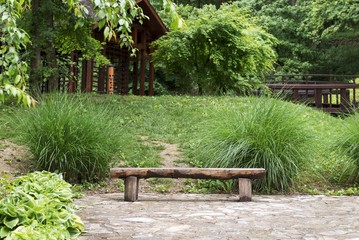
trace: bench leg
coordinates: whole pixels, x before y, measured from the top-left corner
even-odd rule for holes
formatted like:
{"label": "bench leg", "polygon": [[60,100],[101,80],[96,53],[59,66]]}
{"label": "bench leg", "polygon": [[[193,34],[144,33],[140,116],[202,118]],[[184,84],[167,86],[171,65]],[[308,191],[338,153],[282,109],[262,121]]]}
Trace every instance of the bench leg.
{"label": "bench leg", "polygon": [[251,179],[243,178],[239,178],[239,200],[240,202],[244,202],[251,201],[252,199],[252,183]]}
{"label": "bench leg", "polygon": [[137,177],[131,176],[126,178],[125,179],[125,185],[124,200],[126,201],[135,202],[137,199],[138,201],[138,194],[139,180]]}

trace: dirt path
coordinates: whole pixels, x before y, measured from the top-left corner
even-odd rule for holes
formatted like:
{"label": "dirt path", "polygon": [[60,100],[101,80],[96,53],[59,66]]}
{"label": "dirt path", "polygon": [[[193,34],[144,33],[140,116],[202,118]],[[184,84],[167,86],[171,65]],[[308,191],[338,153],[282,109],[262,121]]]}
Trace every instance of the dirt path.
{"label": "dirt path", "polygon": [[10,177],[16,176],[29,170],[27,169],[29,160],[31,158],[31,154],[27,151],[25,147],[16,144],[10,141],[6,140],[0,140],[0,177],[3,176],[12,176]]}
{"label": "dirt path", "polygon": [[[179,148],[178,144],[167,143],[160,141],[148,141],[146,137],[143,137],[144,144],[161,147],[162,149],[159,154],[161,163],[163,168],[177,167],[181,168],[182,167],[189,167],[187,163],[182,162],[183,158],[183,155]],[[171,193],[182,192],[185,185],[184,183],[185,179],[171,179],[165,178],[161,179],[153,178],[148,179],[141,179],[139,187],[141,192],[152,192]],[[121,179],[116,181],[122,181]]]}

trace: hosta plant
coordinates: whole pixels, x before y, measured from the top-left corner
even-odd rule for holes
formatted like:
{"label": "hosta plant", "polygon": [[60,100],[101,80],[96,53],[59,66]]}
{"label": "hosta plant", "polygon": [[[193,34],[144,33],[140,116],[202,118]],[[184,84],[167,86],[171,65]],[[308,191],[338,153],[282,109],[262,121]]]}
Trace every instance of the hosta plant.
{"label": "hosta plant", "polygon": [[73,197],[71,189],[71,185],[64,181],[61,175],[47,172],[35,172],[11,181],[11,190],[0,202],[0,239],[10,240],[23,239],[48,239],[52,240],[71,239],[76,239],[85,228],[80,218],[74,213],[75,209],[72,199]]}

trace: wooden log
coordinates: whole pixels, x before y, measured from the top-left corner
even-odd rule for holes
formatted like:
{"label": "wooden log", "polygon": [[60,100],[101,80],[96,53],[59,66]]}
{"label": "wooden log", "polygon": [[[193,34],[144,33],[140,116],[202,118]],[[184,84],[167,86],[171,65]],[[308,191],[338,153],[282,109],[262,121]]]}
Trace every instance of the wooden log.
{"label": "wooden log", "polygon": [[245,178],[239,178],[239,200],[240,202],[244,202],[251,201],[252,197],[252,183],[251,179]]}
{"label": "wooden log", "polygon": [[124,200],[126,201],[135,202],[138,198],[138,194],[139,180],[137,177],[131,176],[126,178],[125,179],[125,185]]}
{"label": "wooden log", "polygon": [[265,169],[261,168],[112,168],[110,171],[111,178],[126,178],[131,176],[135,176],[139,178],[149,178],[153,177],[160,178],[182,178],[205,179],[216,179],[223,180],[243,178],[257,179],[265,177]]}

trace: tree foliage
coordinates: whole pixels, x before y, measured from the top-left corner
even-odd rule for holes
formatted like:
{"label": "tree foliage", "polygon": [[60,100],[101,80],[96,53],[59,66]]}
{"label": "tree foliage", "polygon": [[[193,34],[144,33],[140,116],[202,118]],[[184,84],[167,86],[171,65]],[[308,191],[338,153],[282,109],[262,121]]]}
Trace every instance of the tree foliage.
{"label": "tree foliage", "polygon": [[[132,40],[130,32],[132,22],[136,19],[142,20],[145,16],[134,0],[92,0],[88,1],[72,0],[0,0],[0,10],[1,16],[0,25],[1,41],[0,64],[0,102],[11,96],[15,96],[26,105],[30,105],[32,101],[25,91],[29,73],[28,62],[31,62],[32,68],[40,68],[42,63],[41,54],[45,51],[47,63],[53,70],[57,69],[56,49],[64,53],[74,50],[85,50],[85,58],[87,54],[96,55],[100,50],[100,43],[96,42],[91,35],[89,27],[97,22],[99,29],[102,29],[105,39],[109,39],[119,36],[121,46],[131,46]],[[41,84],[40,74],[33,74],[32,84],[35,85]],[[29,20],[31,26],[24,24],[24,19]],[[54,77],[57,73],[50,72],[50,77]],[[78,49],[79,45],[83,48]],[[34,37],[32,40],[30,36]]]}
{"label": "tree foliage", "polygon": [[316,68],[315,61],[314,59],[316,55],[312,48],[313,43],[309,35],[301,29],[301,24],[304,20],[309,9],[308,9],[306,1],[299,1],[295,4],[287,0],[276,0],[272,1],[264,0],[238,0],[237,2],[239,5],[248,9],[257,17],[258,24],[265,27],[269,33],[273,34],[280,41],[276,48],[278,55],[278,60],[276,68],[276,73],[308,73],[312,69]]}
{"label": "tree foliage", "polygon": [[228,2],[232,2],[232,0],[175,0],[173,1],[177,4],[186,4],[199,8],[204,6],[205,5],[211,4],[216,6],[218,9],[222,3]]}
{"label": "tree foliage", "polygon": [[231,91],[244,93],[259,82],[250,77],[263,74],[273,69],[273,63],[276,57],[273,47],[276,43],[276,39],[254,23],[249,13],[237,7],[237,4],[224,4],[217,10],[214,5],[207,5],[200,9],[196,8],[186,7],[181,11],[187,23],[186,27],[178,31],[173,31],[169,33],[155,42],[155,46],[156,50],[154,56],[157,62],[164,70],[167,75],[176,74],[178,83],[185,81],[185,85],[189,86],[197,85],[199,93],[227,93]]}
{"label": "tree foliage", "polygon": [[0,54],[0,103],[4,101],[5,97],[12,96],[16,97],[26,105],[31,105],[31,99],[25,92],[25,85],[26,83],[28,66],[26,62],[20,60],[20,50],[25,48],[30,42],[29,35],[23,30],[17,27],[17,23],[16,21],[30,5],[30,1],[13,1],[1,0],[0,11],[1,18],[0,27],[0,35],[1,39],[0,46],[1,47]]}
{"label": "tree foliage", "polygon": [[276,69],[276,73],[321,73],[344,74],[358,74],[359,50],[358,45],[358,37],[359,7],[357,1],[353,0],[330,1],[322,0],[311,1],[305,0],[290,1],[286,0],[276,0],[272,1],[264,0],[238,0],[237,3],[241,6],[250,9],[258,18],[258,24],[267,28],[268,32],[279,38],[279,43],[276,49],[278,54],[278,63]]}
{"label": "tree foliage", "polygon": [[156,10],[159,15],[166,25],[170,30],[177,30],[185,26],[185,22],[183,18],[178,14],[176,5],[173,1],[169,0],[150,0],[151,4]]}
{"label": "tree foliage", "polygon": [[310,7],[310,11],[308,15],[306,20],[306,24],[311,30],[312,35],[323,38],[334,37],[336,36],[339,37],[341,33],[346,33],[351,37],[359,37],[358,29],[359,31],[359,2],[355,0],[342,0],[336,1],[316,0],[311,2]]}
{"label": "tree foliage", "polygon": [[321,0],[311,1],[309,5],[310,7],[305,20],[302,25],[302,30],[306,32],[314,41],[318,56],[317,60],[317,64],[322,72],[328,73],[351,74],[359,74],[359,2],[354,0],[327,1]]}

